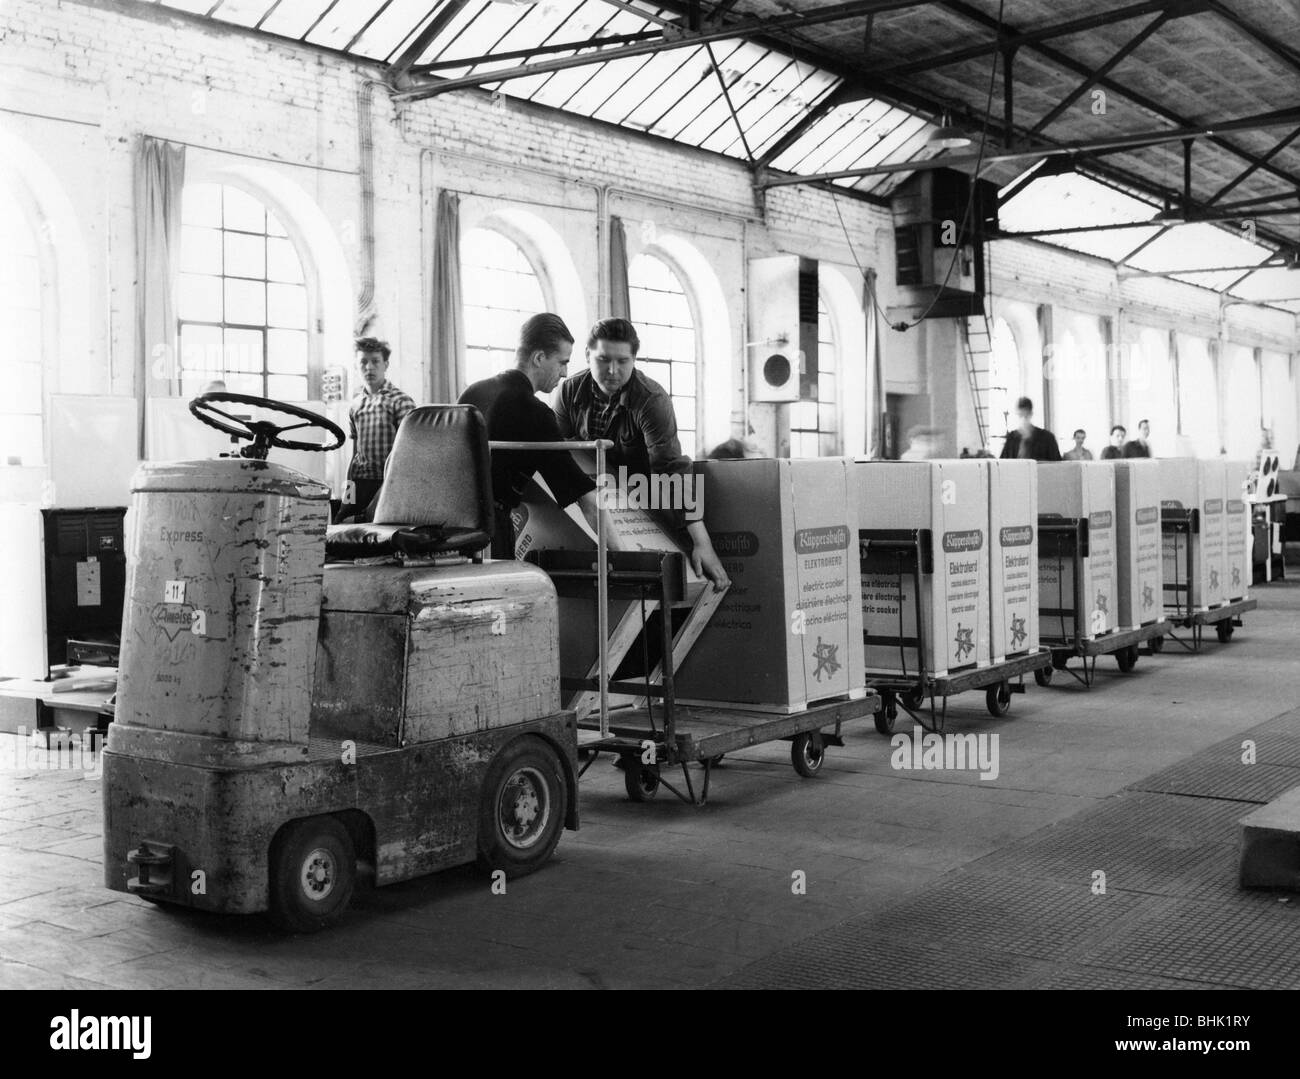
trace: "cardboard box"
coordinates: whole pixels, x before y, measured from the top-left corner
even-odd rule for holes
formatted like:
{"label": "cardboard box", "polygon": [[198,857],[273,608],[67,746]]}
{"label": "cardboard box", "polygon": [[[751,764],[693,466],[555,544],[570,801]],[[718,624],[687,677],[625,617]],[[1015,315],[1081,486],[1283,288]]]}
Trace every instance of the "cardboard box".
{"label": "cardboard box", "polygon": [[984,462],[989,469],[989,499],[988,532],[990,547],[990,575],[991,657],[993,662],[1037,651],[1039,647],[1039,594],[1037,556],[1038,466],[1032,460],[994,460]]}
{"label": "cardboard box", "polygon": [[1246,598],[1253,572],[1251,549],[1251,508],[1246,499],[1246,484],[1253,470],[1249,462],[1229,461],[1224,463],[1225,473],[1225,546],[1224,551],[1225,565],[1222,577],[1225,600],[1230,602]]}
{"label": "cardboard box", "polygon": [[1044,640],[1093,639],[1115,630],[1117,623],[1115,496],[1115,473],[1109,462],[1062,462],[1042,465],[1039,470],[1039,522],[1046,516],[1087,521],[1088,540],[1087,555],[1081,558],[1081,609],[1075,609],[1075,562],[1047,552],[1047,542],[1040,537],[1039,566],[1040,602],[1040,632]]}
{"label": "cardboard box", "polygon": [[[989,468],[984,461],[947,460],[915,462],[854,461],[849,467],[860,545],[872,530],[918,529],[930,531],[933,573],[922,575],[918,598],[910,574],[864,571],[861,581],[865,668],[868,675],[915,675],[922,669],[935,676],[991,663],[989,516]],[[922,650],[903,641],[918,639],[917,613],[919,609]]]}
{"label": "cardboard box", "polygon": [[1162,574],[1162,536],[1160,518],[1160,463],[1150,459],[1131,459],[1110,462],[1115,470],[1118,626],[1121,631],[1164,620]]}
{"label": "cardboard box", "polygon": [[843,458],[812,460],[779,459],[705,462],[697,465],[706,528],[733,584],[677,672],[676,691],[680,700],[736,703],[759,709],[787,712],[802,710],[814,701],[863,693],[861,606],[855,539],[849,516],[848,464]]}
{"label": "cardboard box", "polygon": [[1181,511],[1196,510],[1196,529],[1190,537],[1190,569],[1188,557],[1188,536],[1178,533],[1164,533],[1162,545],[1162,572],[1166,611],[1183,616],[1195,610],[1205,610],[1223,603],[1224,537],[1224,488],[1226,475],[1222,462],[1179,458],[1159,460],[1162,507]]}

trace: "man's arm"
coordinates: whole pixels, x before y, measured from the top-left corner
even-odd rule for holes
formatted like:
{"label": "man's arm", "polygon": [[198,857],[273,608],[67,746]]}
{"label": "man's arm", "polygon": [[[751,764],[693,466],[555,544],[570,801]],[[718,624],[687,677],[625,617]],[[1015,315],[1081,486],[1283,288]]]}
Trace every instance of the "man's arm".
{"label": "man's arm", "polygon": [[394,425],[394,432],[398,429],[403,421],[416,407],[415,401],[407,394],[401,393],[394,399],[392,410]]}
{"label": "man's arm", "polygon": [[1018,435],[1014,432],[1008,432],[1004,440],[1004,444],[1000,454],[1000,459],[1014,459],[1017,455]]}
{"label": "man's arm", "polygon": [[[596,484],[579,466],[570,453],[553,451],[540,451],[534,454],[536,469],[543,477],[560,506],[565,507],[577,501],[583,496],[595,490]],[[527,432],[521,440],[543,442],[563,441],[564,437],[556,413],[534,399],[529,399],[528,413],[520,427]]]}
{"label": "man's arm", "polygon": [[575,437],[576,426],[573,414],[573,391],[568,380],[560,384],[555,393],[552,408],[552,414],[555,419],[558,433],[562,439],[571,439]]}
{"label": "man's arm", "polygon": [[665,394],[655,393],[647,398],[638,411],[638,417],[649,460],[649,470],[655,474],[689,472],[690,460],[682,453],[675,415],[670,398]]}
{"label": "man's arm", "polygon": [[1044,429],[1041,436],[1044,444],[1042,460],[1050,462],[1061,462],[1062,458],[1055,435],[1050,431]]}

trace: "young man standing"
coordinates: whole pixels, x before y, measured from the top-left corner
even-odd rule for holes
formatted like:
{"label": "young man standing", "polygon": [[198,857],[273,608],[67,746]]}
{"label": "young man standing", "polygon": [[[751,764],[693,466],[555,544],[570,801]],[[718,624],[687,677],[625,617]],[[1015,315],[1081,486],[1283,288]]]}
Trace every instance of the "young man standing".
{"label": "young man standing", "polygon": [[1080,428],[1073,433],[1074,446],[1063,455],[1065,461],[1093,461],[1093,454],[1084,445],[1086,438],[1086,431]]}
{"label": "young man standing", "polygon": [[[529,318],[521,328],[514,367],[467,387],[458,403],[477,407],[484,415],[490,441],[558,442],[562,438],[555,414],[535,393],[552,391],[565,375],[575,340],[560,316],[545,312]],[[495,518],[491,557],[495,559],[514,559],[514,535],[511,510],[519,505],[523,488],[535,473],[540,473],[561,507],[579,502],[589,521],[595,521],[595,485],[568,453],[548,451],[492,451],[492,472]]]}
{"label": "young man standing", "polygon": [[1120,459],[1123,455],[1123,448],[1127,433],[1125,428],[1120,425],[1114,425],[1110,432],[1110,443],[1102,450],[1101,460]]}
{"label": "young man standing", "polygon": [[1143,418],[1138,425],[1138,438],[1127,442],[1123,447],[1123,458],[1149,458],[1151,454],[1148,442],[1150,431],[1149,421]]}
{"label": "young man standing", "polygon": [[[691,461],[682,453],[671,398],[663,387],[636,370],[635,363],[640,341],[633,324],[622,318],[607,318],[594,324],[585,347],[589,369],[562,382],[554,407],[562,435],[586,441],[599,438],[612,440],[615,448],[607,455],[607,467],[616,475],[621,465],[630,474],[652,476],[690,473]],[[674,522],[690,536],[692,568],[722,590],[729,582],[726,571],[717,557],[702,520],[688,521],[681,507],[673,511]]]}
{"label": "young man standing", "polygon": [[1039,461],[1058,462],[1062,460],[1057,441],[1053,433],[1049,430],[1035,426],[1032,421],[1033,415],[1033,401],[1027,397],[1022,397],[1018,400],[1016,408],[1019,420],[1018,427],[1008,433],[1000,456],[1004,459],[1031,459]]}
{"label": "young man standing", "polygon": [[339,521],[351,516],[363,517],[382,484],[385,465],[401,422],[416,407],[413,399],[386,379],[391,350],[387,342],[367,336],[356,340],[357,368],[363,387],[353,400],[349,413],[353,455],[348,471],[348,488],[338,515]]}

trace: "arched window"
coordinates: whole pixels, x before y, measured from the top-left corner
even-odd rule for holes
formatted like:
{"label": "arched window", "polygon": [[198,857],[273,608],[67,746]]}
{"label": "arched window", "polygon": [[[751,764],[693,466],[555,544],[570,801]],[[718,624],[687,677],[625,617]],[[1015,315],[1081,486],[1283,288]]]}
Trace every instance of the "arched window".
{"label": "arched window", "polygon": [[1019,348],[1007,319],[999,317],[994,320],[991,336],[991,353],[989,374],[988,419],[989,451],[999,454],[1007,432],[1014,425],[1013,414],[1023,381]]}
{"label": "arched window", "polygon": [[238,187],[199,182],[185,187],[182,214],[181,268],[178,302],[182,395],[200,392],[212,380],[223,380],[227,390],[298,402],[310,400],[307,290],[301,258],[280,222],[261,202]]}
{"label": "arched window", "polygon": [[506,236],[492,229],[477,228],[466,231],[461,241],[462,289],[465,320],[465,386],[491,376],[512,363],[522,323],[533,315],[548,310],[540,278],[521,248]]}
{"label": "arched window", "polygon": [[43,461],[42,394],[42,353],[41,273],[36,239],[24,209],[7,187],[0,183],[0,340],[5,341],[5,354],[0,363],[3,374],[4,393],[0,395],[0,465],[39,466]]}
{"label": "arched window", "polygon": [[824,297],[819,296],[818,309],[818,364],[817,397],[816,401],[800,401],[792,404],[790,415],[790,455],[795,458],[834,456],[840,452],[838,361],[833,322]]}
{"label": "arched window", "polygon": [[644,375],[661,385],[672,396],[682,452],[694,458],[698,450],[697,329],[690,302],[678,276],[666,262],[652,254],[642,253],[632,260],[628,272],[631,321],[636,325],[641,343],[637,365]]}
{"label": "arched window", "polygon": [[1260,448],[1261,426],[1260,374],[1253,349],[1229,342],[1224,348],[1221,362],[1225,363],[1224,444],[1229,456],[1238,460],[1252,459]]}
{"label": "arched window", "polygon": [[[1207,340],[1179,334],[1177,338],[1177,375],[1179,395],[1180,434],[1189,439],[1197,457],[1210,458],[1218,456],[1221,447],[1219,433],[1219,404],[1215,366]],[[1157,434],[1154,430],[1151,438],[1156,439]]]}

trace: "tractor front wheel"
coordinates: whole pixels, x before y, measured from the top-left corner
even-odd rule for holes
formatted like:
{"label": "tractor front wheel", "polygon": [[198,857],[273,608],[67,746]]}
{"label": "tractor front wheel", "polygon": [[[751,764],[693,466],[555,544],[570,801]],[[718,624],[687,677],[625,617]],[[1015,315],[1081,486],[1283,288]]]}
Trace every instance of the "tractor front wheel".
{"label": "tractor front wheel", "polygon": [[356,880],[356,860],[352,839],[343,823],[331,815],[293,821],[279,832],[272,844],[270,870],[270,903],[272,919],[283,929],[293,932],[316,932],[334,923],[341,916],[351,897]]}

